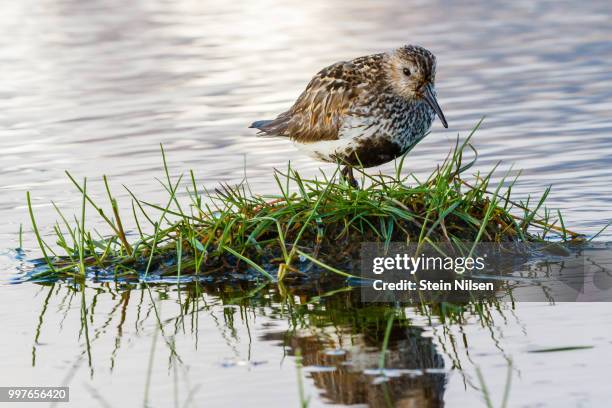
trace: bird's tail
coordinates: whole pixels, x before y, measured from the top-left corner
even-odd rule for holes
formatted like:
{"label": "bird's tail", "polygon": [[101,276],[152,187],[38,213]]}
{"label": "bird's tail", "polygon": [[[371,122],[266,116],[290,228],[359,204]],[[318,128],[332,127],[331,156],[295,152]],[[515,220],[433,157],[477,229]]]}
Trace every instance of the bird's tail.
{"label": "bird's tail", "polygon": [[249,128],[253,128],[261,130],[272,122],[272,120],[260,120],[252,123],[249,127]]}
{"label": "bird's tail", "polygon": [[257,135],[266,136],[287,136],[285,133],[287,129],[288,125],[288,117],[281,115],[279,117],[273,120],[262,120],[253,122],[248,128],[254,128],[260,131]]}

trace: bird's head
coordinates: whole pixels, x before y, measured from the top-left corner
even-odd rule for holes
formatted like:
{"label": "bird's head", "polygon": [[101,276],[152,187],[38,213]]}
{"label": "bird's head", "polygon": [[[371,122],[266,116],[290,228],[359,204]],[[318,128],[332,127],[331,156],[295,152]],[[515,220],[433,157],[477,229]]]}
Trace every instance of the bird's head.
{"label": "bird's head", "polygon": [[387,68],[387,76],[393,91],[401,97],[411,100],[421,100],[428,104],[437,114],[445,128],[449,128],[447,122],[437,100],[434,86],[436,69],[436,59],[434,55],[426,49],[419,46],[409,45],[398,48],[389,54]]}

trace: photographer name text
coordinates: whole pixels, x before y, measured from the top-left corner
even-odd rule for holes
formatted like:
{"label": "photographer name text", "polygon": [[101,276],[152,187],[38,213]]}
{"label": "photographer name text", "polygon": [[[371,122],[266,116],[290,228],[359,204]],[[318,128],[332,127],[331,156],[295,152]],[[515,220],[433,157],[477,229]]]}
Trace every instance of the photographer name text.
{"label": "photographer name text", "polygon": [[432,281],[423,279],[417,282],[409,280],[401,280],[397,282],[388,282],[381,280],[375,280],[372,284],[374,290],[381,291],[414,291],[418,290],[427,291],[494,291],[494,286],[492,282],[478,282],[470,279],[458,280],[451,282],[441,280],[437,281]]}

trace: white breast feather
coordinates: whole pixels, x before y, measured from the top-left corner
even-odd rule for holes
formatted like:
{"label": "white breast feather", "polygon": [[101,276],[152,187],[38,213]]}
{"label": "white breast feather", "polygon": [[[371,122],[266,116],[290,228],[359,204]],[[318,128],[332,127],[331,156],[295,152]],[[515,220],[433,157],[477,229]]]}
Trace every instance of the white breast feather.
{"label": "white breast feather", "polygon": [[350,152],[356,146],[360,140],[370,138],[382,129],[375,119],[370,116],[356,116],[350,115],[345,118],[339,132],[340,139],[336,140],[315,142],[313,143],[302,143],[294,142],[297,148],[316,159],[326,161],[335,161],[334,157],[339,155],[342,156],[348,151]]}
{"label": "white breast feather", "polygon": [[295,146],[300,150],[312,157],[318,160],[327,161],[331,162],[335,161],[333,157],[337,155],[339,152],[343,152],[351,148],[355,145],[355,140],[342,138],[338,140],[324,141],[309,143],[304,143],[294,142]]}

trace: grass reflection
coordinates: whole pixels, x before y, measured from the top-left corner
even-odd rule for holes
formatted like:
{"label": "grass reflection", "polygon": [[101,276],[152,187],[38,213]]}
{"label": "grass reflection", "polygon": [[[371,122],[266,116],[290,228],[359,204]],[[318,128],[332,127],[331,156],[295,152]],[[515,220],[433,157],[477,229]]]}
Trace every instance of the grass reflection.
{"label": "grass reflection", "polygon": [[[200,282],[165,284],[106,283],[68,284],[64,283],[44,284],[47,289],[36,328],[31,363],[37,365],[36,354],[42,351],[37,347],[49,326],[44,324],[49,307],[55,307],[62,312],[61,323],[77,310],[69,306],[73,298],[79,298],[79,333],[75,333],[80,352],[63,382],[69,386],[81,364],[86,363],[93,379],[100,367],[108,365],[111,373],[117,369],[130,351],[121,347],[124,343],[147,338],[151,341],[138,341],[150,350],[143,362],[143,406],[154,406],[150,393],[160,369],[157,362],[165,354],[167,363],[166,374],[172,381],[173,397],[181,406],[193,401],[200,384],[189,373],[190,359],[180,356],[197,350],[206,354],[209,345],[199,344],[212,338],[209,331],[200,332],[202,325],[215,328],[226,347],[239,357],[238,346],[249,346],[245,364],[259,364],[250,349],[253,344],[277,344],[280,356],[293,357],[308,384],[314,385],[324,400],[340,404],[368,404],[374,407],[405,404],[429,407],[442,407],[447,376],[454,370],[463,375],[464,364],[473,365],[468,354],[459,353],[459,347],[469,349],[469,338],[464,334],[459,340],[453,333],[453,328],[475,323],[490,331],[492,343],[498,345],[496,324],[503,324],[507,314],[512,312],[511,304],[497,304],[489,302],[467,302],[461,306],[441,303],[407,307],[362,303],[359,291],[352,288],[288,287],[266,284],[205,285]],[[270,323],[278,322],[282,328],[271,325],[263,330],[260,325],[261,318]],[[113,344],[107,355],[102,355],[100,344]],[[304,388],[298,393],[303,404],[309,398]],[[478,389],[480,385],[465,377],[465,385]],[[104,305],[105,311],[95,309]]]}

